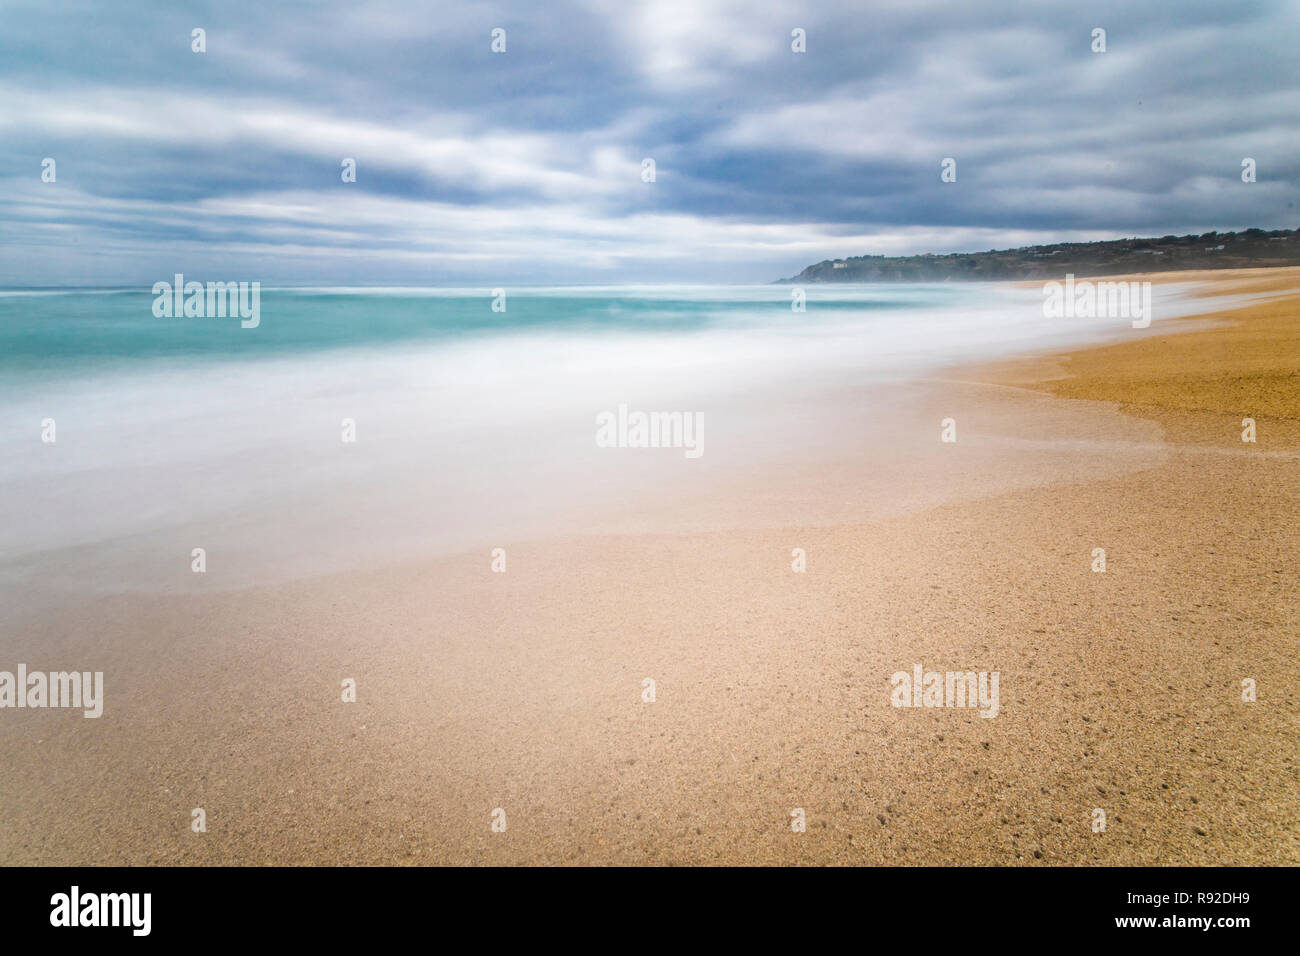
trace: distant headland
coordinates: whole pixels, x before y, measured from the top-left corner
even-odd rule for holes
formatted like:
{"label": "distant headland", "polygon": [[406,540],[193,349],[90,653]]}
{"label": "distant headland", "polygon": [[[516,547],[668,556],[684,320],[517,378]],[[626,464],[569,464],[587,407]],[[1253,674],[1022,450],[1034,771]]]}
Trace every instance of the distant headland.
{"label": "distant headland", "polygon": [[1165,271],[1293,266],[1300,265],[1300,230],[1265,230],[1252,228],[1238,233],[1212,232],[1196,235],[1137,238],[1081,243],[1060,243],[974,253],[926,254],[899,257],[863,256],[818,262],[780,283],[847,282],[912,282],[1058,279],[1069,272],[1079,277]]}

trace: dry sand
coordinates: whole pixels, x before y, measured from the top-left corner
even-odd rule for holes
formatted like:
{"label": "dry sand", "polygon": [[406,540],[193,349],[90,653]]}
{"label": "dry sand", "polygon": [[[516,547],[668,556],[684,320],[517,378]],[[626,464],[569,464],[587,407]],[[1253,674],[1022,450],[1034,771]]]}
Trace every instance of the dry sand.
{"label": "dry sand", "polygon": [[[847,412],[844,448],[824,459],[737,481],[726,495],[643,512],[584,536],[509,546],[508,573],[492,574],[486,551],[371,572],[213,594],[88,596],[33,590],[0,611],[9,659],[104,670],[109,701],[98,721],[64,711],[6,711],[0,721],[0,863],[210,863],[1279,864],[1300,864],[1300,655],[1298,579],[1300,296],[1287,295],[1232,313],[1212,329],[953,372],[908,397],[893,443],[862,449]],[[890,707],[889,675],[921,662],[927,669],[999,671],[1001,712]],[[1300,289],[1300,269],[1206,275],[1207,292]],[[938,442],[938,421],[957,418],[958,443]],[[342,678],[357,679],[358,702],[340,702]],[[1258,442],[1241,442],[1242,417],[1257,419]],[[193,807],[206,809],[208,832],[190,832]],[[791,549],[807,550],[807,573],[791,572]],[[1258,681],[1258,702],[1241,701],[1242,678]],[[791,832],[791,809],[804,808],[808,832]],[[1091,571],[1095,547],[1107,550],[1107,573]],[[657,701],[642,703],[643,678],[656,680]],[[496,807],[506,810],[506,833],[489,829]],[[1092,832],[1093,809],[1106,810],[1106,831]]]}

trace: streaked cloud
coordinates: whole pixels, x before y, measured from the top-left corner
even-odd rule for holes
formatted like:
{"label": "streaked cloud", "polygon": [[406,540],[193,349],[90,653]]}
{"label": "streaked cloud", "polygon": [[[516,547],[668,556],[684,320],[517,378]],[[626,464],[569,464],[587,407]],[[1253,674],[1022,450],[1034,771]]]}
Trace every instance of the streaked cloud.
{"label": "streaked cloud", "polygon": [[[234,1],[161,9],[151,4],[7,4],[0,51],[0,283],[143,283],[174,271],[236,272],[269,282],[334,280],[390,282],[763,281],[839,255],[977,249],[1045,241],[1294,224],[1297,189],[1294,51],[1300,32],[1295,5],[1278,2],[1231,10],[1212,3],[1078,5],[1063,3],[918,4],[877,9],[703,0],[637,6],[597,0],[545,5],[303,2],[286,7]],[[1237,175],[1244,155],[1259,162],[1259,182],[1246,187]],[[957,158],[958,183],[940,184],[939,161]],[[48,155],[58,162],[58,182],[40,182],[40,162]],[[208,30],[208,53],[189,52],[193,26]],[[1093,26],[1107,29],[1108,53],[1088,51]],[[358,160],[358,183],[339,181],[341,158]],[[790,29],[807,30],[808,53],[790,53]],[[490,53],[490,30],[507,29],[507,54]],[[640,181],[642,158],[656,160],[657,182]]]}

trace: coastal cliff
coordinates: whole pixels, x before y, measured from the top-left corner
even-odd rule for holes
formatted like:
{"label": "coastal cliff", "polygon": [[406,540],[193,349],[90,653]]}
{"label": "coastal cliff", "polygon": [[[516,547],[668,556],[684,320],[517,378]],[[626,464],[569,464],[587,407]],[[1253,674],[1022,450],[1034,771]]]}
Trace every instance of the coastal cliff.
{"label": "coastal cliff", "polygon": [[1248,229],[1243,232],[1127,239],[1082,243],[1062,243],[974,253],[928,254],[898,257],[864,256],[818,262],[780,283],[851,282],[915,282],[1055,279],[1070,273],[1081,277],[1161,271],[1300,266],[1300,231]]}

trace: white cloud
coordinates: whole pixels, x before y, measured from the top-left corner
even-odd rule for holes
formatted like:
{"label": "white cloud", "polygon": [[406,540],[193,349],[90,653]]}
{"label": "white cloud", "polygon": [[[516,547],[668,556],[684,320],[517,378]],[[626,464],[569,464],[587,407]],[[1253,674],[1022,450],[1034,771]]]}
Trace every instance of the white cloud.
{"label": "white cloud", "polygon": [[116,137],[136,141],[150,148],[165,145],[211,149],[256,146],[265,152],[299,153],[317,159],[332,172],[323,174],[322,179],[336,178],[341,157],[354,157],[364,167],[413,172],[432,181],[486,191],[518,189],[555,199],[623,193],[639,184],[640,156],[607,139],[601,130],[555,134],[493,128],[486,118],[459,113],[429,111],[417,124],[402,126],[316,111],[295,103],[266,98],[214,98],[152,90],[105,88],[84,92],[0,87],[0,99],[7,107],[0,117],[0,132],[26,130],[38,126],[48,131],[87,137]]}

